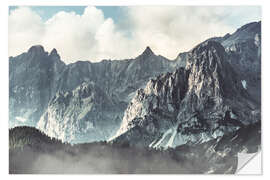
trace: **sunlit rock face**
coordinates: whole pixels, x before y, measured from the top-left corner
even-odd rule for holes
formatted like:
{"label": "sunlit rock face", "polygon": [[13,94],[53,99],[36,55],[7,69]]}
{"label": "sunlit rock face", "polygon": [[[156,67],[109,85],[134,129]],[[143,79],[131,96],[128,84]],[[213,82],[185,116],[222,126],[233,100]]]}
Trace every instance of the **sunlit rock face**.
{"label": "sunlit rock face", "polygon": [[93,83],[83,83],[74,90],[72,91],[60,92],[55,95],[50,102],[48,108],[42,116],[39,122],[37,127],[42,131],[46,132],[49,136],[58,138],[65,142],[67,141],[73,143],[86,142],[99,141],[103,141],[109,138],[117,129],[119,125],[120,121],[121,113],[121,109],[98,87]]}
{"label": "sunlit rock face", "polygon": [[230,65],[227,60],[228,57],[223,46],[219,42],[207,41],[194,48],[190,53],[185,68],[178,68],[175,72],[162,75],[149,81],[144,89],[139,89],[126,110],[124,116],[121,126],[114,138],[111,139],[112,142],[121,143],[128,142],[133,145],[141,146],[160,147],[174,147],[188,143],[199,143],[207,141],[214,138],[221,137],[225,134],[235,131],[241,127],[259,120],[259,116],[255,115],[251,112],[259,110],[259,105],[251,99],[246,91],[242,86],[241,81]]}

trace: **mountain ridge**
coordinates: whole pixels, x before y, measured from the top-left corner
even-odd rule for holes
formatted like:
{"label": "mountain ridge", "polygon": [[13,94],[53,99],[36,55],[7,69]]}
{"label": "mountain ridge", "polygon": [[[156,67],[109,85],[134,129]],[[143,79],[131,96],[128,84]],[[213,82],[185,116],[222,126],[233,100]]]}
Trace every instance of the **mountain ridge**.
{"label": "mountain ridge", "polygon": [[[55,48],[50,53],[46,52],[41,45],[31,47],[27,52],[15,57],[10,57],[9,60],[10,67],[9,78],[10,83],[9,90],[10,97],[9,108],[10,127],[21,125],[35,126],[39,123],[42,116],[44,117],[47,112],[57,107],[52,103],[57,93],[61,92],[63,94],[73,91],[83,84],[90,85],[92,82],[97,88],[102,90],[110,100],[112,102],[119,107],[117,117],[118,120],[110,119],[117,124],[121,123],[124,113],[130,102],[136,95],[136,89],[144,89],[152,78],[164,76],[164,80],[168,83],[173,83],[165,79],[168,72],[173,73],[181,67],[185,69],[189,62],[189,55],[194,48],[188,52],[180,53],[175,60],[170,60],[159,55],[155,55],[149,46],[137,57],[133,59],[121,60],[105,60],[95,63],[84,61],[79,61],[75,63],[65,64]],[[260,105],[260,44],[261,39],[260,30],[260,21],[244,27],[230,35],[228,34],[223,37],[217,38],[211,38],[206,41],[217,41],[223,46],[228,58],[225,59],[231,65],[235,72],[233,76],[243,83],[237,83],[237,89],[241,89],[241,94],[252,97],[252,101],[257,100]],[[231,88],[227,86],[223,88],[221,83],[220,87],[225,90],[239,92],[234,90],[235,85]],[[215,62],[213,66],[207,70],[212,73],[215,69]],[[71,95],[72,99],[80,100],[81,97]],[[65,103],[59,100],[60,105],[65,108]],[[170,105],[163,104],[165,108],[171,109]],[[72,115],[68,116],[64,114],[63,118],[72,118]],[[59,125],[56,117],[51,118]],[[243,40],[239,41],[242,36],[247,38]],[[232,85],[225,77],[227,84]],[[82,132],[89,127],[81,128]],[[201,80],[194,76],[197,82]],[[244,73],[249,70],[248,76]],[[221,76],[223,77],[227,74],[226,72]],[[45,127],[44,132],[49,131]],[[61,133],[66,132],[62,128]],[[74,108],[73,114],[77,113]],[[66,112],[64,108],[60,111]],[[71,139],[63,138],[68,141]],[[197,91],[196,87],[193,92]],[[258,114],[257,110],[254,114]],[[202,75],[198,74],[199,78]],[[41,123],[46,124],[46,122]]]}
{"label": "mountain ridge", "polygon": [[[190,142],[195,144],[199,141],[207,141],[234,131],[243,126],[252,123],[257,120],[248,110],[249,108],[258,109],[258,105],[250,100],[245,93],[245,89],[241,85],[240,80],[233,76],[235,73],[226,59],[227,57],[224,47],[220,43],[213,41],[207,41],[195,47],[190,53],[185,69],[181,68],[174,72],[165,74],[157,77],[157,79],[149,81],[145,89],[139,89],[125,112],[121,126],[115,137],[109,140],[113,142],[123,141],[135,145],[159,147],[173,147]],[[140,131],[133,133],[133,131],[127,132],[134,128]],[[238,114],[228,116],[225,114]],[[243,112],[248,113],[244,116]],[[187,137],[186,133],[190,134]]]}

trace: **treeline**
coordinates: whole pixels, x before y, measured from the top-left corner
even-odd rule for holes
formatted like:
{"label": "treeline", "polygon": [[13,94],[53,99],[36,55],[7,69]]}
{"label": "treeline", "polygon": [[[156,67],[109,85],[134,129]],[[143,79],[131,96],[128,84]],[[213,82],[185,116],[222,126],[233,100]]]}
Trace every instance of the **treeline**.
{"label": "treeline", "polygon": [[99,142],[71,145],[49,137],[35,128],[29,127],[18,127],[10,130],[9,172],[13,174],[42,173],[69,173],[90,173],[94,174],[101,173],[134,173],[145,174],[152,173],[173,174],[216,173],[234,173],[237,166],[237,153],[245,149],[251,152],[256,152],[260,146],[261,142],[260,129],[260,122],[240,129],[236,132],[219,139],[215,139],[202,144],[188,145],[183,145],[174,149],[160,150],[145,148],[133,147],[126,144],[112,144],[104,142]]}
{"label": "treeline", "polygon": [[12,149],[18,148],[22,148],[25,146],[32,146],[51,145],[62,145],[63,143],[59,140],[55,138],[48,137],[48,136],[39,130],[33,127],[23,126],[19,126],[21,127],[16,127],[9,130],[9,148]]}

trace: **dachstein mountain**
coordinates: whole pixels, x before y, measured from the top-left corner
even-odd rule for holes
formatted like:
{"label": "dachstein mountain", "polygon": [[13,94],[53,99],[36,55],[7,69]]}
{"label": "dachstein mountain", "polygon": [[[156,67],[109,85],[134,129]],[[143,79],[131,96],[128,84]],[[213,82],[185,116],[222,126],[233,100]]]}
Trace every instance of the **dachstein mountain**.
{"label": "dachstein mountain", "polygon": [[133,59],[119,60],[103,60],[97,63],[92,63],[88,61],[80,61],[70,64],[64,64],[55,48],[48,54],[41,45],[33,46],[26,52],[18,56],[9,58],[9,127],[22,126],[32,126],[36,127],[48,135],[69,142],[76,143],[109,140],[113,142],[126,143],[155,147],[174,147],[180,144],[204,142],[211,139],[236,130],[241,127],[260,120],[260,114],[261,32],[261,22],[254,22],[239,28],[235,33],[209,39],[199,45],[188,52],[180,53],[175,60],[169,60],[162,56],[155,54],[148,46],[141,55]]}
{"label": "dachstein mountain", "polygon": [[104,60],[98,63],[85,62],[81,61],[67,65],[60,60],[60,57],[55,49],[50,53],[45,52],[43,46],[33,46],[27,52],[15,57],[10,57],[10,89],[9,87],[10,94],[9,109],[10,127],[21,125],[33,126],[37,127],[51,136],[70,142],[84,142],[105,140],[115,134],[122,120],[125,109],[138,88],[144,87],[149,79],[165,72],[173,70],[177,66],[175,62],[154,54],[148,46],[143,53],[134,59],[124,60],[118,61]]}
{"label": "dachstein mountain", "polygon": [[229,58],[224,48],[220,43],[213,41],[206,41],[193,49],[189,53],[185,68],[179,68],[175,71],[171,73],[166,73],[150,80],[144,89],[137,90],[136,95],[132,100],[125,112],[121,126],[116,135],[112,140],[113,142],[124,143],[128,142],[133,145],[139,146],[162,147],[175,147],[183,144],[194,143],[202,143],[235,131],[241,127],[258,121],[260,117],[260,113],[259,104],[251,98],[249,94],[242,85],[241,81],[227,60]]}

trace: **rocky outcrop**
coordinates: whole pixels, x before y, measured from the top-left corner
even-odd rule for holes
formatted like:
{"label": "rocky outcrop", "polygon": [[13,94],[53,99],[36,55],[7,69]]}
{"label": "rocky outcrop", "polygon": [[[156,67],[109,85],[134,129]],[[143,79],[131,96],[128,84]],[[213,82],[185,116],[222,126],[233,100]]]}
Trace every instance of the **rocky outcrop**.
{"label": "rocky outcrop", "polygon": [[115,143],[128,142],[133,145],[156,147],[175,147],[182,144],[204,142],[214,138],[220,137],[234,131],[243,126],[259,120],[259,105],[250,98],[246,90],[242,87],[241,82],[237,75],[233,70],[227,60],[228,57],[223,46],[219,42],[207,41],[192,49],[190,53],[185,68],[180,68],[175,72],[165,74],[149,81],[145,89],[139,89],[125,112],[122,124],[116,135],[110,140]]}
{"label": "rocky outcrop", "polygon": [[261,101],[261,22],[254,22],[245,25],[238,29],[237,31],[224,41],[222,43],[226,50],[229,56],[228,60],[234,69],[239,75],[243,83],[243,85],[249,93],[252,98],[260,103]]}
{"label": "rocky outcrop", "polygon": [[73,91],[59,92],[55,95],[49,103],[48,107],[38,123],[37,127],[51,137],[54,137],[60,139],[65,142],[67,141],[73,143],[86,142],[99,141],[103,141],[107,139],[114,134],[119,126],[120,120],[121,122],[122,113],[121,109],[98,87],[93,83],[83,83],[74,90]]}
{"label": "rocky outcrop", "polygon": [[227,34],[223,37],[219,37],[211,38],[207,41],[211,40],[212,41],[216,41],[222,44],[226,51],[228,55],[227,61],[230,63],[237,74],[241,79],[242,85],[247,91],[253,99],[259,103],[261,102],[261,21],[249,23],[243,26],[238,29],[232,34]]}
{"label": "rocky outcrop", "polygon": [[108,60],[104,60],[98,63],[85,62],[79,61],[75,63],[67,65],[67,66],[61,75],[61,77],[57,83],[58,85],[58,89],[65,90],[72,90],[79,85],[84,82],[93,81],[99,86],[108,94],[117,98],[127,104],[130,100],[132,96],[137,89],[145,86],[147,81],[151,78],[174,69],[174,62],[170,61],[163,57],[155,55],[149,47],[147,47],[142,54],[134,59],[122,60],[113,60],[115,61]]}
{"label": "rocky outcrop", "polygon": [[56,50],[53,50],[51,53],[45,52],[42,46],[34,46],[29,49],[27,53],[24,53],[16,57],[11,57],[9,61],[9,127],[12,127],[20,125],[24,125],[35,126],[40,117],[45,110],[48,102],[52,96],[57,92],[56,85],[58,76],[62,71],[65,65],[60,59],[58,54]]}

